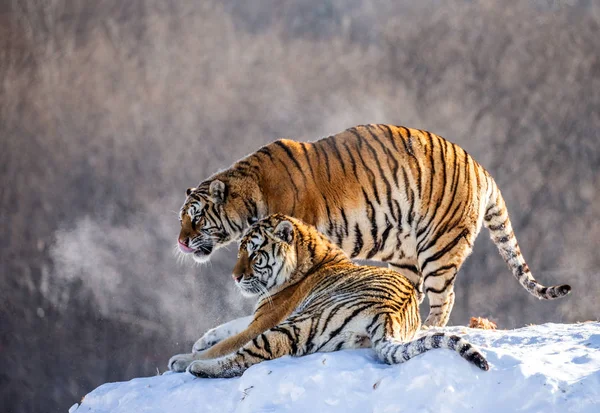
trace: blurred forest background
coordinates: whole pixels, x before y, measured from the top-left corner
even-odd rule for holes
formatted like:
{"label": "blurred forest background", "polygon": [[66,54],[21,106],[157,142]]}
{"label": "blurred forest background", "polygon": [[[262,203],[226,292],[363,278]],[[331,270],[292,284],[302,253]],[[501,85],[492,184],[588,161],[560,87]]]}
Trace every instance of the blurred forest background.
{"label": "blurred forest background", "polygon": [[450,324],[465,324],[472,315],[491,317],[504,329],[532,323],[582,321],[599,318],[600,260],[600,4],[593,0],[448,1],[366,0],[245,1],[241,0],[81,0],[0,0],[0,357],[0,407],[5,412],[63,412],[99,384],[164,372],[169,356],[188,350],[205,329],[251,311],[253,303],[235,293],[229,276],[235,257],[235,246],[219,252],[207,267],[177,261],[174,251],[179,226],[177,216],[186,189],[279,136],[309,141],[361,123],[392,123],[431,130],[461,145],[492,173],[503,191],[522,250],[534,275],[545,284],[569,282],[575,291],[560,301],[540,302],[525,292],[513,278],[484,229],[457,282],[457,300]]}

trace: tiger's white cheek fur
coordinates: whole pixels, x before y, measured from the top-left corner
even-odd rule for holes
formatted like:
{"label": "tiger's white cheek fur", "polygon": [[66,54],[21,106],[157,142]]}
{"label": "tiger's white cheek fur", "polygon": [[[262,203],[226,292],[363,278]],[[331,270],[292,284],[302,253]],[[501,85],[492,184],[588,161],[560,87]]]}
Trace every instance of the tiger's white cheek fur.
{"label": "tiger's white cheek fur", "polygon": [[288,282],[296,268],[297,264],[296,255],[289,247],[285,251],[281,251],[278,257],[271,257],[271,264],[273,271],[270,279],[266,281],[269,289],[281,286]]}
{"label": "tiger's white cheek fur", "polygon": [[208,262],[210,259],[211,258],[210,255],[195,255],[195,254],[191,256],[195,262],[200,264],[204,264]]}
{"label": "tiger's white cheek fur", "polygon": [[239,289],[242,296],[249,298],[256,297],[261,292],[256,292],[250,291],[244,288],[244,286],[239,286]]}

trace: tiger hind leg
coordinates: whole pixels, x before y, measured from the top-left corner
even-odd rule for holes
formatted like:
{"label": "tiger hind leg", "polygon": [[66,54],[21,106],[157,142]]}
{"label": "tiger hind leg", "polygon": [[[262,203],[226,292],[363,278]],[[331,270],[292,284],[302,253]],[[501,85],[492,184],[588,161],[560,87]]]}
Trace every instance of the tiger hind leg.
{"label": "tiger hind leg", "polygon": [[449,317],[453,307],[455,298],[454,287],[452,285],[447,287],[440,293],[429,291],[427,293],[430,306],[430,311],[424,323],[425,327],[435,327],[433,326],[443,327],[448,323]]}
{"label": "tiger hind leg", "polygon": [[472,251],[472,244],[470,240],[474,237],[464,231],[460,232],[457,230],[440,240],[429,249],[427,253],[419,256],[419,263],[423,273],[424,289],[429,301],[430,311],[424,323],[425,327],[444,327],[448,322],[455,301],[454,285],[457,274],[463,263]]}

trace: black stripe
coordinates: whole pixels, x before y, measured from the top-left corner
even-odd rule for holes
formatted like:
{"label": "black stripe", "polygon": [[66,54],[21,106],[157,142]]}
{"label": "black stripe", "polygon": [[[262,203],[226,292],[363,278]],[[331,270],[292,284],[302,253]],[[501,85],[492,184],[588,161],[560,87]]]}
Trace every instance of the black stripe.
{"label": "black stripe", "polygon": [[326,215],[328,220],[328,224],[327,235],[330,238],[333,233],[334,225],[331,218],[331,212],[329,207],[329,203],[326,198],[327,197],[323,196],[326,209]]}
{"label": "black stripe", "polygon": [[501,244],[507,243],[510,239],[510,237],[508,236],[501,236],[503,237],[496,238],[494,239],[494,243],[503,243]]}
{"label": "black stripe", "polygon": [[[437,226],[432,227],[430,231],[428,231],[428,237],[424,237],[417,245],[417,251],[421,253],[428,250],[435,245],[440,238],[448,233],[452,229],[456,227],[460,221],[462,214],[460,215],[458,219],[454,220],[453,219],[461,207],[459,202],[455,207],[451,214],[449,219],[444,221],[440,221]],[[429,232],[433,232],[434,230],[435,234],[433,237],[429,236]],[[426,245],[422,246],[420,245],[427,240],[430,240]]]}
{"label": "black stripe", "polygon": [[341,166],[344,175],[346,174],[345,163],[337,145],[337,136],[333,136],[326,140],[327,141],[333,149],[333,153],[338,160]]}
{"label": "black stripe", "polygon": [[272,357],[273,355],[270,344],[265,334],[263,332],[260,337],[262,338],[263,342],[264,351],[270,356]]}
{"label": "black stripe", "polygon": [[328,180],[330,183],[331,181],[331,174],[329,157],[327,151],[323,146],[324,145],[317,145],[315,146],[317,150],[321,149],[325,158],[325,163]]}
{"label": "black stripe", "polygon": [[405,150],[408,154],[416,159],[412,146],[412,142],[411,141],[412,137],[411,133],[408,128],[401,126],[397,126],[398,129],[404,130],[404,131],[407,136],[407,138],[402,140],[403,145]]}
{"label": "black stripe", "polygon": [[346,143],[344,141],[343,145],[345,148],[350,158],[351,163],[354,175],[358,182],[358,177],[356,161],[350,149]]}
{"label": "black stripe", "polygon": [[319,345],[319,350],[326,345],[344,329],[344,327],[358,315],[371,306],[370,304],[368,305],[364,305],[355,309],[350,315],[346,317],[340,326],[336,329],[329,333],[329,339],[320,346]]}
{"label": "black stripe", "polygon": [[252,357],[258,358],[258,359],[262,360],[266,360],[266,357],[254,352],[251,350],[245,347],[244,347],[238,351],[241,353],[245,353]]}
{"label": "black stripe", "polygon": [[378,320],[381,315],[382,314],[376,314],[373,318],[370,324],[366,327],[366,331],[371,335],[374,333],[370,331],[373,326]]}
{"label": "black stripe", "polygon": [[340,207],[340,212],[344,223],[344,227],[343,227],[345,235],[346,236],[350,235],[349,234],[349,227],[348,222],[345,211],[343,207]]}
{"label": "black stripe", "polygon": [[273,143],[284,149],[284,150],[288,156],[290,158],[301,173],[304,179],[305,180],[306,180],[306,176],[300,164],[293,154],[291,150],[280,140],[278,140]]}
{"label": "black stripe", "polygon": [[430,336],[428,336],[432,338],[431,343],[431,347],[434,348],[440,348],[442,343],[442,339],[446,336],[445,335],[444,333],[435,333],[431,335]]}
{"label": "black stripe", "polygon": [[390,222],[387,215],[385,215],[386,223],[386,228],[383,232],[382,235],[381,246],[381,250],[383,250],[385,249],[385,245],[390,232],[391,231],[393,227]]}
{"label": "black stripe", "polygon": [[386,129],[389,139],[391,142],[395,150],[398,151],[398,148],[396,144],[394,135],[389,125],[381,124],[383,125],[378,125],[382,128]]}
{"label": "black stripe", "polygon": [[444,274],[447,270],[454,269],[456,270],[457,265],[453,264],[449,264],[449,265],[442,266],[438,268],[434,271],[430,273],[429,273],[424,277],[424,281],[425,280],[430,277],[436,277]]}
{"label": "black stripe", "polygon": [[378,233],[378,229],[376,219],[376,212],[372,202],[369,199],[363,187],[362,191],[367,205],[367,216],[371,224],[371,235],[373,239],[373,246],[371,250],[367,254],[367,259],[372,258],[379,250],[380,244],[377,238]]}
{"label": "black stripe", "polygon": [[396,268],[409,270],[410,271],[416,274],[419,274],[420,272],[416,266],[408,264],[388,263],[390,265]]}
{"label": "black stripe", "polygon": [[462,229],[464,230],[442,249],[433,255],[429,257],[425,260],[421,266],[421,271],[424,272],[425,268],[429,263],[437,260],[455,247],[461,239],[466,238],[466,236],[469,232],[468,229]]}
{"label": "black stripe", "polygon": [[255,347],[260,350],[262,350],[261,346],[258,343],[258,336],[254,338],[253,338],[252,342]]}
{"label": "black stripe", "polygon": [[354,134],[357,140],[358,149],[356,153],[362,164],[365,171],[369,177],[370,182],[373,189],[375,198],[377,203],[381,205],[379,194],[377,187],[375,176],[374,172],[370,169],[361,154],[363,144],[367,141],[356,131],[355,127],[348,130],[353,134]]}
{"label": "black stripe", "polygon": [[[386,191],[388,196],[388,204],[391,211],[391,186],[380,163],[378,154],[374,147],[370,143],[368,139],[365,139],[364,142],[373,157],[374,160],[380,174],[380,178],[384,183],[386,187]],[[371,129],[371,125],[364,126],[371,136],[373,140],[377,141],[383,146],[379,140],[376,135]]]}
{"label": "black stripe", "polygon": [[404,169],[402,169],[403,181],[404,181],[405,189],[410,206],[407,217],[407,221],[410,227],[412,225],[414,218],[414,212],[413,212],[415,201],[414,191],[412,189],[409,182],[408,177]]}
{"label": "black stripe", "polygon": [[351,255],[351,259],[359,255],[362,250],[364,244],[361,230],[358,223],[356,223],[355,226],[354,230],[355,234],[355,238],[354,249]]}
{"label": "black stripe", "polygon": [[458,342],[460,341],[460,339],[457,335],[453,335],[449,337],[448,343],[448,347],[453,350],[456,350]]}
{"label": "black stripe", "polygon": [[[450,219],[446,220],[448,214],[451,210],[454,200],[456,200],[456,191],[458,187],[456,153],[456,145],[453,144],[444,140],[445,144],[451,145],[454,153],[454,166],[451,187],[452,194],[448,199],[448,204],[442,216],[438,221],[437,225],[431,226],[432,218],[427,225],[428,229],[425,236],[418,242],[417,247],[418,252],[422,252],[428,250],[436,242],[439,237],[445,234],[448,227],[453,226]],[[420,245],[427,240],[428,240],[431,232],[437,233],[437,236],[424,247]],[[462,205],[462,201],[459,200],[450,216],[454,217]],[[445,189],[446,185],[444,181],[443,189],[444,191],[440,200],[443,200],[445,196]],[[445,155],[443,159],[444,163],[444,177],[445,175]],[[438,201],[438,207],[440,205]]]}
{"label": "black stripe", "polygon": [[[435,149],[431,133],[427,132],[427,136],[429,137],[431,148],[431,153],[429,158],[431,167],[431,171],[429,177],[429,199],[426,205],[430,205],[427,212],[431,211],[431,216],[427,222],[427,224],[417,230],[417,240],[419,240],[419,244],[417,246],[417,251],[420,247],[420,242],[427,239],[432,228],[431,226],[444,199],[446,187],[446,163],[445,156],[439,143],[440,136],[435,135],[438,140],[438,146],[440,146],[440,157],[442,164],[442,171],[443,175],[442,180],[442,196],[439,197],[436,202],[435,208],[431,208],[434,189],[435,184],[434,180],[435,172]],[[427,234],[420,241],[419,239],[426,230]]]}
{"label": "black stripe", "polygon": [[[489,221],[493,219],[494,217],[498,217],[502,215],[503,212],[502,209],[498,209],[496,212],[485,215],[484,220]],[[488,209],[488,211],[492,208],[496,206],[497,205],[494,205]]]}
{"label": "black stripe", "polygon": [[531,271],[526,263],[523,264],[519,264],[516,270],[516,274],[518,277],[522,277],[525,273],[529,273]]}
{"label": "black stripe", "polygon": [[266,146],[261,148],[256,152],[266,155],[273,163],[274,161],[274,160],[273,156],[270,151],[270,149]]}
{"label": "black stripe", "polygon": [[285,162],[283,162],[280,158],[280,163],[282,164],[284,169],[288,175],[289,176],[289,180],[294,189],[293,193],[294,195],[293,200],[293,204],[292,206],[290,215],[292,215],[293,216],[295,211],[296,205],[298,198],[300,192],[298,187],[294,181],[292,175],[289,170]]}
{"label": "black stripe", "polygon": [[383,262],[387,262],[393,258],[396,252],[397,251],[394,251],[388,255],[384,257],[381,257],[381,261]]}
{"label": "black stripe", "polygon": [[[385,155],[388,162],[388,168],[390,160],[393,160],[395,164],[393,175],[395,186],[398,187],[398,183],[396,173],[398,169],[398,164],[393,155],[385,145],[381,141],[377,135],[378,131],[376,128],[374,133],[373,131],[374,125],[367,125],[367,129],[374,140],[379,143]],[[381,175],[381,179],[384,183],[386,187],[386,191],[388,207],[391,213],[393,211],[392,196],[392,188],[390,183],[384,171],[379,162],[375,149],[368,145],[375,159],[378,166],[379,171]]]}
{"label": "black stripe", "polygon": [[[428,138],[429,144],[431,150],[426,156],[428,157],[430,164],[430,168],[429,172],[430,176],[429,183],[429,194],[428,198],[427,205],[432,205],[432,197],[434,190],[435,163],[435,157],[434,159],[435,149],[431,133],[425,131]],[[419,228],[417,234],[417,240],[423,232],[428,228],[432,221],[435,214],[436,210],[434,209],[428,222],[423,228]],[[432,209],[428,207],[427,212],[428,212]],[[426,213],[424,216],[428,215]]]}
{"label": "black stripe", "polygon": [[464,357],[466,352],[473,347],[468,343],[465,343],[461,348],[459,352],[460,355]]}
{"label": "black stripe", "polygon": [[508,216],[505,221],[502,223],[498,225],[489,225],[488,228],[491,231],[505,230],[507,224],[509,220]]}
{"label": "black stripe", "polygon": [[345,341],[342,341],[338,343],[335,348],[334,351],[338,351],[342,348],[345,343]]}
{"label": "black stripe", "polygon": [[440,289],[436,289],[431,287],[426,287],[425,292],[427,293],[432,292],[437,294],[441,294],[443,292],[451,285],[452,285],[456,277],[456,273],[454,275],[446,280],[444,284]]}
{"label": "black stripe", "polygon": [[291,348],[292,354],[296,354],[297,348],[296,340],[294,338],[291,333],[286,329],[282,327],[276,326],[272,328],[271,329],[272,332],[278,332],[283,334],[289,339]]}
{"label": "black stripe", "polygon": [[314,180],[315,176],[314,171],[309,157],[308,150],[305,148],[310,144],[304,143],[301,144],[306,160],[307,165],[308,164],[310,171],[311,174]]}
{"label": "black stripe", "polygon": [[[450,144],[453,151],[453,172],[451,186],[450,190],[452,194],[449,199],[447,207],[444,213],[438,222],[438,224],[435,229],[436,232],[440,225],[444,224],[453,204],[453,201],[457,200],[456,193],[458,187],[459,179],[459,172],[457,169],[458,164],[457,160],[456,151],[456,145],[448,142]],[[462,204],[462,201],[459,201],[457,207]]]}
{"label": "black stripe", "polygon": [[313,339],[318,332],[318,329],[319,319],[312,317],[311,316],[310,321],[309,333],[306,341],[306,345],[307,353],[312,353],[313,351],[314,346]]}

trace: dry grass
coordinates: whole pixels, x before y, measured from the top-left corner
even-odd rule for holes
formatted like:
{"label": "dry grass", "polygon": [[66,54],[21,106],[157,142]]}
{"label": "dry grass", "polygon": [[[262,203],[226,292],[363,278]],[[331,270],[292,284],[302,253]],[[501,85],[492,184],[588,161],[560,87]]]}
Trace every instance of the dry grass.
{"label": "dry grass", "polygon": [[496,330],[498,325],[494,322],[486,318],[480,317],[471,317],[469,324],[469,328],[475,328],[487,330]]}

